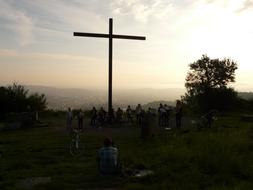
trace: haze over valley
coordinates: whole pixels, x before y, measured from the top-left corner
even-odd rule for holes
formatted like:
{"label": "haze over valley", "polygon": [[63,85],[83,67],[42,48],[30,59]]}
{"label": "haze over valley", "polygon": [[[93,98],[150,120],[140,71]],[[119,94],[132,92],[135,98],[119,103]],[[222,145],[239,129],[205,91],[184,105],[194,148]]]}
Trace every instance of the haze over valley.
{"label": "haze over valley", "polygon": [[[59,88],[43,86],[26,86],[30,93],[35,92],[42,93],[46,95],[49,109],[55,109],[60,110],[68,108],[66,107],[89,109],[93,106],[106,106],[107,100],[107,90],[95,89],[89,89],[67,88]],[[116,107],[120,106],[125,107],[128,105],[147,104],[151,102],[158,101],[166,101],[170,104],[173,105],[176,99],[179,99],[182,94],[183,96],[185,89],[176,88],[158,89],[144,88],[146,89],[117,89],[113,90],[113,106]]]}

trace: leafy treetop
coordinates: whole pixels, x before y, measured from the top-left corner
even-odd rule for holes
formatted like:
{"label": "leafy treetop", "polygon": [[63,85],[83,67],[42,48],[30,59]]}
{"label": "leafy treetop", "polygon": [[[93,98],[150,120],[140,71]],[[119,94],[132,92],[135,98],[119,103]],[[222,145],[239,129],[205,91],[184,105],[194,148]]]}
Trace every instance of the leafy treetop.
{"label": "leafy treetop", "polygon": [[237,63],[230,59],[223,58],[222,60],[218,59],[211,59],[206,55],[202,55],[202,58],[190,64],[190,70],[187,75],[186,80],[185,86],[188,92],[195,94],[205,93],[208,89],[219,88],[226,88],[229,82],[235,82],[235,71],[237,68]]}

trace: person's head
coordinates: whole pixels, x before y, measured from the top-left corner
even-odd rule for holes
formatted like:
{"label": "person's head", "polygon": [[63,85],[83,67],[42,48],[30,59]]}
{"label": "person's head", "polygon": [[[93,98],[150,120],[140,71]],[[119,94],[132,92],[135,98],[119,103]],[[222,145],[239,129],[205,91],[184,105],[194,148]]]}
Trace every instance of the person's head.
{"label": "person's head", "polygon": [[113,145],[112,139],[108,137],[107,136],[104,140],[104,145],[105,147],[109,147]]}
{"label": "person's head", "polygon": [[71,111],[71,109],[72,108],[68,107],[68,111]]}
{"label": "person's head", "polygon": [[160,107],[162,107],[163,106],[160,102]]}
{"label": "person's head", "polygon": [[94,110],[97,108],[93,107],[93,111]]}
{"label": "person's head", "polygon": [[128,108],[130,108],[130,105],[128,105]]}

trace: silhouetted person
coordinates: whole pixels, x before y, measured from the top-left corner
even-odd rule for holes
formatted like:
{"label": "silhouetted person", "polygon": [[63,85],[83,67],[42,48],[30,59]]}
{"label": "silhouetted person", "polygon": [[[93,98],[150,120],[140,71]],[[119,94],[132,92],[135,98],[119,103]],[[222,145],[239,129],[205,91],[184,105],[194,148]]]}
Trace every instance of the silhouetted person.
{"label": "silhouetted person", "polygon": [[181,127],[182,113],[182,108],[183,110],[182,104],[180,100],[177,100],[176,103],[176,126],[179,130]]}
{"label": "silhouetted person", "polygon": [[152,112],[152,108],[150,106],[148,109],[148,114],[150,115],[154,114]]}
{"label": "silhouetted person", "polygon": [[158,110],[159,122],[159,127],[161,127],[165,125],[166,111],[163,105],[160,103]]}
{"label": "silhouetted person", "polygon": [[112,107],[108,116],[109,123],[110,122],[114,122],[115,120],[115,112],[113,107]]}
{"label": "silhouetted person", "polygon": [[165,121],[165,125],[169,127],[170,119],[170,111],[171,111],[169,106],[166,104],[165,103],[164,108],[166,112]]}
{"label": "silhouetted person", "polygon": [[132,110],[129,104],[126,111],[127,122],[129,123],[129,121],[132,125],[133,123]]}
{"label": "silhouetted person", "polygon": [[79,130],[83,130],[83,122],[84,114],[81,109],[80,109],[77,116],[78,122],[78,128]]}
{"label": "silhouetted person", "polygon": [[69,106],[66,117],[67,131],[70,132],[71,132],[72,128],[73,115],[72,112],[71,108]]}
{"label": "silhouetted person", "polygon": [[158,109],[158,124],[160,128],[162,124],[162,117],[161,110],[163,107],[163,106],[160,102]]}
{"label": "silhouetted person", "polygon": [[217,110],[210,110],[209,112],[204,115],[205,120],[206,118],[207,123],[207,127],[210,128],[211,128],[211,126],[213,122],[216,118]]}
{"label": "silhouetted person", "polygon": [[120,170],[118,160],[118,149],[112,145],[114,144],[110,138],[105,138],[104,141],[104,145],[98,152],[98,169],[100,173],[100,174],[107,175],[116,174],[120,172]]}
{"label": "silhouetted person", "polygon": [[123,112],[121,108],[119,107],[117,110],[116,114],[116,118],[117,122],[120,122],[121,124],[123,116]]}
{"label": "silhouetted person", "polygon": [[93,128],[96,124],[97,115],[97,111],[95,107],[93,107],[93,109],[91,111],[91,122],[90,123],[92,127],[93,125]]}
{"label": "silhouetted person", "polygon": [[141,116],[142,108],[140,104],[138,104],[135,111],[136,113],[136,117],[137,125],[140,126],[141,126],[141,120],[142,122],[141,118],[142,120]]}
{"label": "silhouetted person", "polygon": [[101,107],[98,113],[98,118],[100,125],[103,125],[105,121],[106,117],[106,112],[103,107]]}

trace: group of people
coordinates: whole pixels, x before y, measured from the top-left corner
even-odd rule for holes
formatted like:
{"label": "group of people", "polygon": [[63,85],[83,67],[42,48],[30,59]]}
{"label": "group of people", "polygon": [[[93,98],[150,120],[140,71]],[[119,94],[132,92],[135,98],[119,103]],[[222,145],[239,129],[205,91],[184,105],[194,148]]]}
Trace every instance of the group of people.
{"label": "group of people", "polygon": [[[171,106],[169,106],[166,104],[160,104],[158,110],[158,123],[159,127],[170,127],[170,120],[171,114],[173,110]],[[182,113],[182,109],[183,109],[181,101],[177,100],[176,103],[175,112],[176,128],[181,128]]]}
{"label": "group of people", "polygon": [[122,124],[120,123],[125,122],[129,124],[134,124],[135,121],[137,125],[140,126],[143,120],[143,117],[145,113],[149,113],[153,112],[151,110],[153,109],[149,108],[148,111],[146,111],[142,108],[141,104],[138,104],[135,109],[132,109],[130,105],[129,104],[124,112],[119,106],[118,108],[115,112],[113,108],[112,109],[110,113],[109,113],[105,111],[103,107],[101,107],[98,111],[94,106],[93,109],[91,111],[91,116],[90,125],[94,127],[96,126],[100,126],[106,123],[106,122],[109,123],[116,122]]}
{"label": "group of people", "polygon": [[[130,105],[128,105],[127,110],[126,108],[125,113],[119,106],[115,113],[114,109],[112,109],[110,113],[106,112],[104,108],[102,106],[98,111],[94,106],[91,111],[90,124],[93,127],[102,126],[106,123],[112,123],[116,122],[121,124],[124,120],[125,121],[130,124],[134,124],[135,121],[138,127],[142,125],[145,114],[155,114],[153,108],[149,108],[146,112],[139,103],[135,109],[132,109]],[[170,120],[173,108],[172,107],[165,104],[160,104],[159,108],[158,109],[158,125],[161,127],[170,127]],[[68,108],[67,115],[67,130],[71,130],[73,123],[73,121],[76,117],[77,121],[77,128],[81,130],[83,129],[83,125],[84,115],[83,111],[81,109],[76,112],[78,113],[74,115],[71,109],[72,108]],[[181,129],[182,111],[182,105],[181,101],[177,100],[175,110],[176,127]]]}
{"label": "group of people", "polygon": [[77,121],[77,127],[79,130],[83,130],[83,126],[84,122],[83,123],[84,118],[84,114],[82,110],[80,109],[76,115],[74,115],[71,109],[72,108],[68,108],[66,119],[67,125],[67,131],[70,132],[71,132],[71,131],[73,128],[73,122],[76,117]]}
{"label": "group of people", "polygon": [[[113,121],[112,120],[120,122],[123,120],[123,116],[125,116],[128,123],[133,123],[135,118],[137,124],[140,125],[142,124],[144,116],[148,114],[152,114],[155,112],[149,107],[148,111],[144,111],[139,103],[134,110],[129,105],[125,111],[125,115],[121,108],[118,108],[116,112],[112,111],[111,115],[106,112],[102,106],[97,112],[95,106],[91,111],[91,119],[90,124],[96,127],[97,123],[101,124],[109,120]],[[100,174],[105,175],[117,174],[122,174],[123,168],[119,161],[118,154],[118,150],[114,144],[111,138],[106,137],[104,140],[103,147],[99,149],[97,159],[98,169]],[[71,131],[73,127],[73,121],[76,117],[77,121],[77,126],[79,130],[83,129],[84,112],[81,109],[77,111],[75,115],[74,115],[71,109],[72,108],[68,108],[67,115],[67,131]],[[173,108],[165,104],[163,106],[161,103],[158,109],[159,122],[159,126],[163,127],[169,126],[170,116]],[[175,109],[176,125],[177,129],[181,127],[182,110],[182,103],[177,100]]]}
{"label": "group of people", "polygon": [[125,119],[127,123],[133,124],[134,122],[134,114],[136,117],[137,124],[140,123],[141,118],[141,114],[143,110],[140,104],[138,104],[135,110],[132,109],[130,105],[129,104],[125,112],[119,107],[118,108],[115,112],[113,108],[112,107],[111,113],[107,113],[102,106],[98,111],[94,106],[93,109],[91,111],[91,119],[90,123],[93,127],[98,125],[102,125],[107,122],[115,122],[122,123],[124,119]]}
{"label": "group of people", "polygon": [[114,122],[121,123],[123,119],[123,111],[119,106],[116,112],[115,112],[113,108],[111,111],[111,113],[107,113],[102,106],[98,111],[94,106],[91,111],[91,116],[90,125],[94,127],[97,126],[101,126],[107,122],[110,123]]}

